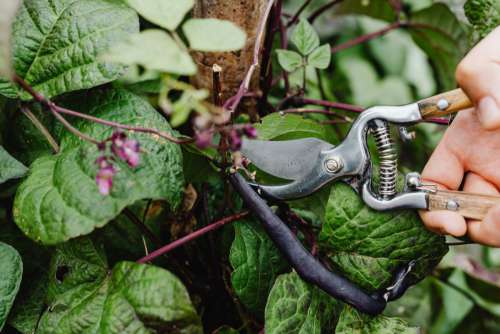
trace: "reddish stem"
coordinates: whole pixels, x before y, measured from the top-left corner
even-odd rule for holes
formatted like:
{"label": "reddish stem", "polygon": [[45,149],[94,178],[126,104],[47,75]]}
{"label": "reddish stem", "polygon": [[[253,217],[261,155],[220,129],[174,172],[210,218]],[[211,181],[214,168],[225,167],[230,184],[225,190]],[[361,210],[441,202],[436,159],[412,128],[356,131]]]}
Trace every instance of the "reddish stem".
{"label": "reddish stem", "polygon": [[239,213],[226,217],[216,222],[206,226],[200,229],[170,243],[154,251],[146,256],[142,258],[137,261],[139,263],[144,263],[149,262],[156,258],[169,252],[185,244],[206,234],[207,233],[218,229],[229,223],[236,221],[248,215],[250,211],[244,211]]}
{"label": "reddish stem", "polygon": [[319,8],[308,17],[308,21],[312,24],[316,19],[326,11],[331,8],[335,5],[343,1],[341,0],[334,0],[326,4]]}
{"label": "reddish stem", "polygon": [[[136,126],[127,125],[102,119],[61,107],[50,100],[45,98],[43,95],[36,91],[25,81],[16,75],[12,79],[17,83],[33,97],[37,101],[47,106],[60,121],[64,123],[61,114],[65,114],[84,119],[100,124],[125,130],[153,134],[178,144],[190,143],[195,140],[191,138],[187,139],[178,139],[167,133],[154,129]],[[94,141],[96,140],[88,138],[90,139],[87,140]],[[57,113],[60,117],[56,116]]]}
{"label": "reddish stem", "polygon": [[397,21],[377,31],[367,34],[358,37],[344,43],[331,48],[332,53],[336,53],[360,44],[364,43],[373,39],[384,35],[391,31],[392,31],[403,26],[401,22]]}
{"label": "reddish stem", "polygon": [[296,97],[292,99],[296,102],[303,104],[307,104],[316,105],[337,109],[354,112],[358,113],[363,112],[364,108],[357,106],[349,104],[337,102],[333,102],[322,100],[308,98],[300,97]]}
{"label": "reddish stem", "polygon": [[257,33],[253,55],[253,61],[244,78],[240,86],[236,95],[231,98],[231,103],[226,102],[224,105],[224,109],[228,110],[232,113],[238,106],[245,94],[248,92],[252,77],[259,64],[260,49],[262,44],[266,28],[266,24],[270,15],[272,9],[274,5],[275,0],[269,0],[263,16],[258,26]]}
{"label": "reddish stem", "polygon": [[299,17],[301,14],[307,7],[311,2],[313,0],[306,0],[291,19],[290,20],[286,26],[286,28],[288,28],[290,27],[298,21]]}

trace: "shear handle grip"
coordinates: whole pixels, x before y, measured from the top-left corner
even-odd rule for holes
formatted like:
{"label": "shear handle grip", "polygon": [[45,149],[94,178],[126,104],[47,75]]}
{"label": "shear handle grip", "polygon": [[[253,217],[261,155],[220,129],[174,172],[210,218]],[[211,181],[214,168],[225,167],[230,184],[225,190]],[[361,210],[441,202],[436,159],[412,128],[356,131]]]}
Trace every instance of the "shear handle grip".
{"label": "shear handle grip", "polygon": [[431,97],[422,100],[418,102],[419,108],[423,119],[428,119],[428,118],[445,116],[471,107],[474,105],[461,88],[454,90]]}
{"label": "shear handle grip", "polygon": [[434,193],[430,193],[428,196],[428,210],[431,211],[442,210],[455,211],[465,218],[477,220],[483,220],[490,208],[500,204],[500,196],[496,196],[470,193],[459,191],[449,191],[439,190]]}

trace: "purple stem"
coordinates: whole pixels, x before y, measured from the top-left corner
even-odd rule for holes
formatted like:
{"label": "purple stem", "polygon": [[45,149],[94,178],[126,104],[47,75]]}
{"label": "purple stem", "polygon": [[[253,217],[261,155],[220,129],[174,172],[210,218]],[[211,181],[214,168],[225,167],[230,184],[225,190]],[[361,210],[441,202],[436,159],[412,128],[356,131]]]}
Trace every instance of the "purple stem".
{"label": "purple stem", "polygon": [[236,221],[248,215],[250,211],[244,211],[239,213],[226,217],[216,222],[206,226],[181,238],[174,241],[154,251],[146,256],[142,258],[137,261],[139,263],[144,263],[149,262],[156,258],[169,252],[185,244],[206,234],[207,233],[218,229],[229,223]]}

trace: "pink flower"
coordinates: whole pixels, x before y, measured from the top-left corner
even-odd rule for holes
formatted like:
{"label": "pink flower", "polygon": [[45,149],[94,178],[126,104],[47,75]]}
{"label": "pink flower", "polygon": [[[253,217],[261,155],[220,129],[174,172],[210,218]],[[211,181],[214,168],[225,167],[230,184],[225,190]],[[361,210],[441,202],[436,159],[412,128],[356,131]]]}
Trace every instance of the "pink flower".
{"label": "pink flower", "polygon": [[257,130],[251,125],[246,125],[243,130],[246,136],[252,139],[257,137]]}
{"label": "pink flower", "polygon": [[241,147],[242,143],[241,136],[237,130],[233,129],[234,130],[231,130],[229,138],[230,139],[231,149],[233,151],[238,151]]}
{"label": "pink flower", "polygon": [[[96,176],[96,183],[98,187],[99,191],[102,195],[109,195],[110,192],[112,187],[113,181],[113,177],[116,173],[116,171],[114,167],[107,162],[105,164],[103,163]],[[106,165],[102,167],[101,168],[102,165]]]}
{"label": "pink flower", "polygon": [[209,147],[212,143],[213,135],[211,131],[202,131],[196,135],[196,146],[201,149],[204,149]]}
{"label": "pink flower", "polygon": [[140,146],[138,141],[131,139],[127,139],[126,133],[120,132],[115,132],[110,140],[112,141],[111,148],[112,152],[122,160],[126,162],[130,167],[134,167],[138,166],[140,159]]}

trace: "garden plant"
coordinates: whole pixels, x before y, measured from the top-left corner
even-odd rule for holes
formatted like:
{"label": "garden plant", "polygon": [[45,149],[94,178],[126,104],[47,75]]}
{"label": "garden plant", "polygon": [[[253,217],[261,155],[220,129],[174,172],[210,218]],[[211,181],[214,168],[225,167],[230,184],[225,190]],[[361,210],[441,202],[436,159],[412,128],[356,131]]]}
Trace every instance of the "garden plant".
{"label": "garden plant", "polygon": [[[315,137],[337,146],[359,113],[372,105],[403,105],[455,88],[454,69],[470,48],[500,24],[500,0],[435,1],[417,0],[0,0],[0,329],[1,333],[270,333],[500,333],[500,254],[497,250],[428,232],[414,209],[382,212],[370,210],[347,184],[334,183],[307,197],[287,202],[269,202],[263,207],[243,203],[254,190],[237,185],[235,174],[256,182],[282,182],[252,165],[240,152],[243,139],[283,140]],[[293,268],[273,242],[259,219],[267,210],[281,219],[317,262],[371,294],[390,286],[400,269],[412,263],[407,279],[409,289],[377,316],[366,315],[301,278],[301,268]],[[398,145],[400,172],[420,171],[453,117],[432,119],[412,127],[416,140]],[[374,165],[378,162],[372,141]]]}

